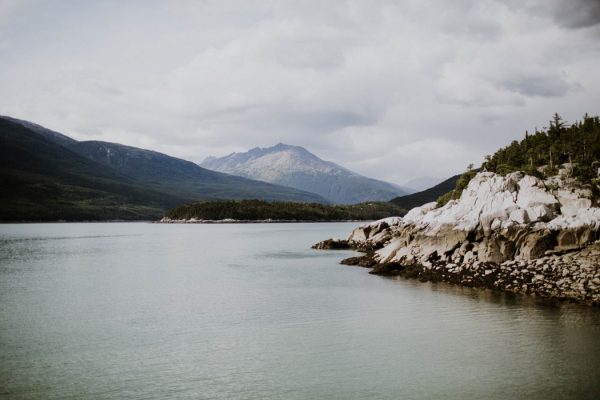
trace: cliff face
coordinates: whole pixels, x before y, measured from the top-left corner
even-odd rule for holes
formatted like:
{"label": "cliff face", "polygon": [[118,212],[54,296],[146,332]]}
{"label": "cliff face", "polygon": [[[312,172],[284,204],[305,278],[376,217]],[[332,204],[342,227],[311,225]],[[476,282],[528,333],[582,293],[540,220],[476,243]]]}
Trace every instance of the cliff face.
{"label": "cliff face", "polygon": [[[422,279],[444,280],[475,286],[483,286],[528,293],[537,293],[548,297],[571,298],[596,304],[600,299],[600,250],[595,242],[600,236],[600,208],[592,207],[591,191],[578,185],[575,180],[564,177],[554,177],[545,181],[517,172],[504,177],[490,172],[476,174],[458,200],[453,200],[438,209],[434,202],[413,209],[404,217],[389,218],[360,226],[351,233],[347,242],[350,247],[368,252],[366,259],[346,261],[374,267],[374,273],[403,275],[407,271]],[[557,283],[561,278],[574,278],[567,281]]]}

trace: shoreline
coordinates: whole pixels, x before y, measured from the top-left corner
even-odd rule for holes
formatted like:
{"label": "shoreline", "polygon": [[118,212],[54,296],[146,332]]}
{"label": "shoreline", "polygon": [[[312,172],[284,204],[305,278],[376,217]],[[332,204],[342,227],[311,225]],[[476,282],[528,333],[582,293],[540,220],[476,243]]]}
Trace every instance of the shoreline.
{"label": "shoreline", "polygon": [[453,199],[442,205],[432,202],[412,209],[404,217],[392,217],[356,227],[346,240],[324,240],[313,247],[320,249],[337,249],[346,248],[362,251],[365,255],[342,260],[343,264],[357,265],[371,268],[372,274],[413,278],[425,281],[442,281],[470,287],[480,287],[561,300],[567,300],[600,307],[600,208],[595,206],[591,189],[568,177],[554,176],[544,180],[518,172],[504,176],[489,172],[479,172],[470,181],[458,199]]}
{"label": "shoreline", "polygon": [[340,222],[344,223],[355,222],[368,222],[374,220],[282,220],[274,219],[252,220],[242,220],[232,219],[212,220],[195,219],[185,220],[173,220],[169,219],[165,221],[164,217],[162,220],[152,222],[154,223],[163,224],[246,224],[269,223],[335,223]]}
{"label": "shoreline", "polygon": [[0,224],[6,225],[13,224],[50,224],[93,223],[140,223],[163,224],[248,224],[271,223],[332,223],[369,222],[374,220],[198,220],[194,221],[188,220],[173,220],[168,222],[159,220],[110,220],[100,221],[92,220],[70,221],[59,220],[55,221],[0,221]]}
{"label": "shoreline", "polygon": [[153,220],[93,220],[79,220],[73,221],[59,220],[54,221],[0,221],[0,225],[19,224],[60,224],[83,223],[153,223],[157,221]]}
{"label": "shoreline", "polygon": [[[456,263],[434,262],[429,265],[416,264],[404,265],[396,262],[378,263],[374,258],[374,253],[348,245],[348,249],[363,252],[363,255],[344,259],[339,262],[344,265],[357,266],[370,269],[369,273],[375,275],[413,279],[423,282],[442,282],[467,287],[492,290],[541,298],[552,301],[577,303],[594,307],[600,307],[600,296],[596,288],[600,285],[599,265],[600,261],[600,242],[596,242],[582,250],[549,255],[530,261],[512,260],[499,263],[475,261],[464,263]],[[345,248],[340,240],[335,250]]]}

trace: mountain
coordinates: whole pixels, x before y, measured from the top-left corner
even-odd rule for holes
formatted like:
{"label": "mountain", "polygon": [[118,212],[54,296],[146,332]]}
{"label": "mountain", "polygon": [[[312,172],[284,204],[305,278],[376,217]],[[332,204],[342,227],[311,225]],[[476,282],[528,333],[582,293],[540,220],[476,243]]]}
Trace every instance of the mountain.
{"label": "mountain", "polygon": [[426,190],[419,192],[395,198],[389,201],[407,211],[413,208],[436,200],[441,196],[453,190],[460,175],[455,175],[440,183]]}
{"label": "mountain", "polygon": [[291,187],[319,194],[334,204],[352,204],[369,201],[387,201],[400,195],[406,194],[405,190],[399,186],[389,183],[365,177],[340,166],[332,162],[324,161],[301,146],[293,146],[280,143],[275,146],[267,148],[256,148],[244,153],[233,153],[222,158],[209,157],[199,164],[203,167],[213,170]]}
{"label": "mountain", "polygon": [[87,159],[35,131],[30,128],[4,118],[0,118],[0,216],[1,221],[10,221],[95,220],[118,219],[150,219],[159,217],[164,209],[175,206],[189,200],[170,194],[157,192],[138,184],[133,180],[109,168]]}
{"label": "mountain", "polygon": [[0,116],[0,119],[4,119],[11,122],[18,124],[26,128],[43,136],[48,139],[61,145],[66,146],[73,144],[78,142],[76,140],[69,137],[60,133],[46,128],[37,124],[27,121],[6,116]]}
{"label": "mountain", "polygon": [[411,180],[403,184],[403,187],[412,189],[415,192],[419,192],[431,188],[436,185],[443,181],[443,179],[432,177],[418,177]]}
{"label": "mountain", "polygon": [[108,142],[94,141],[72,143],[68,148],[89,159],[109,167],[154,189],[176,194],[183,197],[195,199],[252,199],[328,203],[324,198],[316,194],[296,189],[217,172],[200,167],[194,163],[153,151]]}
{"label": "mountain", "polygon": [[0,116],[0,221],[100,220],[121,219],[135,220],[160,218],[165,210],[182,204],[205,199],[252,199],[319,202],[327,201],[318,195],[290,188],[242,178],[207,170],[192,163],[159,153],[113,143],[99,142],[79,142],[69,137],[29,122]]}

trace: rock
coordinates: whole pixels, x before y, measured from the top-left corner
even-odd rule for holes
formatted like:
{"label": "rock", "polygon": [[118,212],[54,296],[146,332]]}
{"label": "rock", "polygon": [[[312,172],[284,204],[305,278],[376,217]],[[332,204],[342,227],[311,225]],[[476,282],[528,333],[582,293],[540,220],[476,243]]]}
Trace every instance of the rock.
{"label": "rock", "polygon": [[529,222],[530,220],[527,211],[523,209],[517,209],[513,211],[512,211],[509,216],[510,220],[518,224],[525,224]]}
{"label": "rock", "polygon": [[576,215],[579,209],[588,208],[592,206],[590,190],[577,188],[570,190],[561,189],[556,192],[556,197],[559,201],[561,214],[572,217]]}
{"label": "rock", "polygon": [[469,251],[464,255],[463,260],[464,263],[468,263],[472,262],[475,258],[475,256],[473,252],[471,251]]}
{"label": "rock", "polygon": [[[412,209],[402,218],[396,217],[361,225],[352,231],[347,241],[320,242],[315,248],[349,248],[373,253],[365,259],[358,257],[345,260],[347,264],[372,266],[374,274],[397,275],[430,280],[443,280],[475,286],[504,288],[541,294],[568,298],[585,295],[593,304],[600,304],[600,294],[593,279],[600,278],[600,242],[595,246],[594,241],[600,238],[600,209],[591,206],[587,189],[577,188],[575,180],[557,177],[550,178],[545,181],[519,173],[512,173],[504,177],[490,172],[480,172],[471,180],[459,199],[453,200],[438,209],[434,202]],[[564,277],[563,288],[549,290],[545,285],[553,285],[559,277]],[[585,282],[584,288],[571,293],[570,281]],[[589,273],[578,275],[585,268],[591,268]]]}
{"label": "rock", "polygon": [[480,243],[478,251],[478,260],[485,262],[501,263],[514,257],[515,247],[514,243],[507,240],[502,236],[497,234],[494,234],[488,238],[486,238]]}
{"label": "rock", "polygon": [[531,176],[524,176],[519,182],[519,186],[518,197],[516,203],[520,208],[525,209],[540,205],[544,205],[554,209],[559,204],[557,199],[545,189],[543,183],[538,178]]}
{"label": "rock", "polygon": [[332,238],[333,239],[328,239],[318,243],[312,246],[313,249],[326,249],[331,250],[346,249],[350,249],[350,246],[347,240],[343,240]]}
{"label": "rock", "polygon": [[492,231],[496,231],[498,230],[502,227],[502,223],[500,219],[496,218],[492,221],[490,228]]}
{"label": "rock", "polygon": [[363,255],[365,256],[360,256],[347,258],[340,261],[341,264],[348,265],[355,265],[368,268],[372,267],[375,265],[375,261],[373,260],[372,256],[368,255]]}
{"label": "rock", "polygon": [[590,226],[580,226],[573,228],[567,228],[558,232],[557,239],[557,245],[555,250],[560,251],[567,251],[581,248],[587,244],[593,242],[598,235],[598,232],[593,231]]}
{"label": "rock", "polygon": [[547,250],[553,249],[556,244],[556,240],[555,233],[551,231],[546,230],[542,231],[537,231],[529,233],[520,244],[520,247],[517,254],[524,260],[532,260],[543,256]]}
{"label": "rock", "polygon": [[549,221],[555,217],[555,213],[554,208],[544,204],[540,204],[542,205],[537,205],[526,209],[526,212],[529,222],[533,223],[541,221],[545,222]]}

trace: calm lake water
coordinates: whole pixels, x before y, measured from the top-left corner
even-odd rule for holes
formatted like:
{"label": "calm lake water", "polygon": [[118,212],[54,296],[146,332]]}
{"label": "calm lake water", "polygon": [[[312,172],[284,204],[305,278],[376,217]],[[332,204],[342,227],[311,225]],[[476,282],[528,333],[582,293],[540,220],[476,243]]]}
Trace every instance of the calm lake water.
{"label": "calm lake water", "polygon": [[573,305],[553,306],[485,291],[370,276],[365,269],[337,264],[352,252],[310,250],[311,244],[332,236],[345,237],[356,224],[165,225],[141,223],[0,225],[0,399],[569,399],[600,399],[600,310]]}

